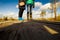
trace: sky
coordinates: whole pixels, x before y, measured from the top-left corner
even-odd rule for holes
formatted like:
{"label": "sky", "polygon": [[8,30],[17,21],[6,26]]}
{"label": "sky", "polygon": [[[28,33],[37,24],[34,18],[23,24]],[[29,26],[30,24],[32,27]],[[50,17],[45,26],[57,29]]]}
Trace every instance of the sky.
{"label": "sky", "polygon": [[[18,10],[19,12],[18,8],[16,8],[17,3],[18,5],[18,0],[0,0],[0,14],[1,16],[0,17],[4,16],[3,15],[7,16],[11,16],[16,18],[18,15]],[[35,8],[33,9],[33,16],[36,17],[36,15],[34,15],[38,13],[39,14],[41,10],[42,9],[46,10],[48,6],[49,8],[50,6],[49,7],[50,3],[50,0],[35,0]],[[57,13],[60,13],[59,10],[60,12],[60,6],[56,9],[58,10]],[[25,10],[23,15],[26,16],[25,13],[26,15],[26,10]],[[37,13],[34,14],[35,11]],[[47,11],[47,13],[48,13],[48,12]],[[38,15],[38,17],[39,17],[39,16]]]}
{"label": "sky", "polygon": [[[7,12],[5,10],[9,10],[9,11],[16,11],[16,9],[15,6],[18,4],[18,0],[0,0],[0,5],[2,6],[0,8],[1,10],[0,11],[4,11],[4,12]],[[47,2],[50,2],[48,0],[44,0],[42,1],[42,0],[35,0],[36,2],[42,2],[43,4],[46,4]],[[43,2],[44,1],[44,2]]]}

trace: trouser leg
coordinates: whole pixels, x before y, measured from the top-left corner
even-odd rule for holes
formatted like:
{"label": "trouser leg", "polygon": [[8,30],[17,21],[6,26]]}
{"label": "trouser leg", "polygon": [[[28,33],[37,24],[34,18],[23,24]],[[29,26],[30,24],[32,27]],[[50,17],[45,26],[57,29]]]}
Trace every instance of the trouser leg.
{"label": "trouser leg", "polygon": [[30,20],[32,20],[32,5],[30,5]]}
{"label": "trouser leg", "polygon": [[30,19],[31,21],[32,17],[32,5],[27,5],[27,19]]}
{"label": "trouser leg", "polygon": [[29,12],[27,12],[27,20],[29,20]]}
{"label": "trouser leg", "polygon": [[19,11],[19,17],[22,17],[24,9],[20,8]]}
{"label": "trouser leg", "polygon": [[30,5],[27,5],[27,20],[29,20],[29,17]]}

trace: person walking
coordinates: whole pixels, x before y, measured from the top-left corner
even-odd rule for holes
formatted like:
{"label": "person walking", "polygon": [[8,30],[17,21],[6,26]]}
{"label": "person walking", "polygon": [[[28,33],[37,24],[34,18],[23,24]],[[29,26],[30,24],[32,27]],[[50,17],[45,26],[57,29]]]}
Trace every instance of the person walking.
{"label": "person walking", "polygon": [[19,8],[19,16],[18,20],[23,20],[22,16],[25,9],[25,0],[19,0],[18,6]]}
{"label": "person walking", "polygon": [[29,20],[29,16],[31,20],[32,18],[32,8],[34,8],[34,1],[36,0],[26,0],[27,10],[27,20]]}

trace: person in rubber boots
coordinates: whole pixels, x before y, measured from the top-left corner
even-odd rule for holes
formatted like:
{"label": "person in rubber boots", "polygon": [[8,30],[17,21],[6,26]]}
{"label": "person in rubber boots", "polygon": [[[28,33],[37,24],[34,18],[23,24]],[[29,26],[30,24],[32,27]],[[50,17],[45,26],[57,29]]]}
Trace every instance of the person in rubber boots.
{"label": "person in rubber boots", "polygon": [[26,0],[27,10],[27,20],[29,20],[29,16],[30,14],[30,19],[32,19],[32,8],[34,8],[34,0]]}
{"label": "person in rubber boots", "polygon": [[25,0],[19,0],[18,6],[19,8],[19,16],[18,20],[23,20],[22,16],[25,9]]}

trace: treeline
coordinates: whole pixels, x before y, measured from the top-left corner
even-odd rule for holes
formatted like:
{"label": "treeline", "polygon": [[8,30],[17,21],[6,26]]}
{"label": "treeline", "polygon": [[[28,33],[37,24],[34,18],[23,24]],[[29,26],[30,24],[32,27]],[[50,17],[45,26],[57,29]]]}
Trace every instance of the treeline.
{"label": "treeline", "polygon": [[11,21],[16,20],[18,19],[15,19],[11,17],[12,18],[4,17],[2,18],[0,18],[0,23],[2,21],[4,21],[13,20]]}

